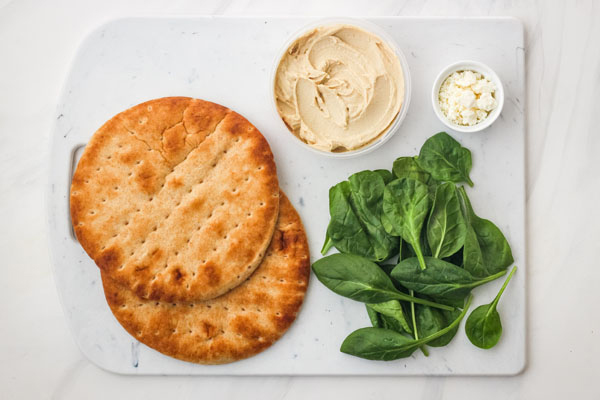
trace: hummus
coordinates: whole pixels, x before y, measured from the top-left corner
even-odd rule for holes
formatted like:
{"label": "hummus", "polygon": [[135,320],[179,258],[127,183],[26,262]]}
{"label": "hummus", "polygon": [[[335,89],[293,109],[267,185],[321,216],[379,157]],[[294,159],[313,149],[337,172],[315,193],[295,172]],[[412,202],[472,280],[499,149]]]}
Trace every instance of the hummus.
{"label": "hummus", "polygon": [[274,93],[278,112],[291,131],[302,140],[317,149],[334,152],[357,149],[371,142],[383,134],[392,123],[402,107],[404,96],[404,80],[402,68],[394,51],[379,37],[358,27],[350,25],[332,25],[315,28],[293,42],[280,60],[275,76]]}

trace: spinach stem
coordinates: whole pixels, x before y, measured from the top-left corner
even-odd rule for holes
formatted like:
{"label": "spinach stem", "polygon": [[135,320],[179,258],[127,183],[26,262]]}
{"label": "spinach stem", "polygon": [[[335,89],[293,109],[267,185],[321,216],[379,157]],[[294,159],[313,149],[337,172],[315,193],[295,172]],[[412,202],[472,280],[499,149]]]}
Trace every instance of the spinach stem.
{"label": "spinach stem", "polygon": [[449,325],[445,328],[438,331],[428,336],[418,340],[416,340],[411,344],[414,346],[420,346],[440,337],[444,335],[450,331],[459,324],[464,317],[468,310],[471,304],[472,300],[472,295],[470,295],[460,315]]}
{"label": "spinach stem", "polygon": [[493,308],[495,310],[498,303],[500,298],[511,279],[513,275],[516,271],[518,266],[514,266],[506,279],[499,292],[493,301],[489,309],[487,314],[489,314]]}
{"label": "spinach stem", "polygon": [[433,302],[423,299],[407,295],[401,292],[395,293],[396,299],[424,305],[430,306],[435,308],[442,309],[448,311],[453,311],[454,307],[449,306]]}
{"label": "spinach stem", "polygon": [[[415,340],[418,340],[419,338],[418,334],[418,330],[416,322],[415,303],[414,302],[410,302],[411,314],[412,323],[413,327],[413,331]],[[429,353],[426,348],[423,344],[420,348],[420,349],[424,355],[424,356],[428,357]],[[414,297],[414,292],[413,290],[409,290],[409,294],[413,297]]]}
{"label": "spinach stem", "polygon": [[419,263],[421,269],[424,270],[426,269],[426,265],[425,262],[424,257],[421,250],[420,243],[418,243],[418,239],[416,243],[414,246],[413,246],[418,259]]}
{"label": "spinach stem", "polygon": [[497,273],[484,278],[480,280],[476,281],[469,285],[468,286],[472,287],[476,287],[499,278],[505,275],[507,271],[505,270]]}
{"label": "spinach stem", "polygon": [[[415,340],[419,340],[416,321],[415,308],[415,304],[414,302],[410,302],[411,313],[413,328],[414,336]],[[414,291],[410,289],[409,293],[413,298],[414,296]]]}

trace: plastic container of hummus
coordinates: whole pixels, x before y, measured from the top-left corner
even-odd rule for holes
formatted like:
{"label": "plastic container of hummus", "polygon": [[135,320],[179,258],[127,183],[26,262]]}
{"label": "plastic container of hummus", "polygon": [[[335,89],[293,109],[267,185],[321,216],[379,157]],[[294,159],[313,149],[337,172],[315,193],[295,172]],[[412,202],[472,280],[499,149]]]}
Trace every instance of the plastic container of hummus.
{"label": "plastic container of hummus", "polygon": [[405,118],[411,97],[411,82],[409,69],[405,56],[390,36],[378,25],[362,20],[345,18],[341,19],[328,19],[313,22],[289,38],[275,59],[270,81],[274,112],[284,129],[292,134],[294,141],[319,154],[340,158],[358,156],[374,150],[391,138]]}

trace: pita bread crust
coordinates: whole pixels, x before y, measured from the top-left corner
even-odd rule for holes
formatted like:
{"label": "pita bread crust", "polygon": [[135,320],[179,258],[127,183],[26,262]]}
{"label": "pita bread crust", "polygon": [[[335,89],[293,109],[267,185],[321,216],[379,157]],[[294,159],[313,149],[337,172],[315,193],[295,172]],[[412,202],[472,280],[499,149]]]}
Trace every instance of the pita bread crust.
{"label": "pita bread crust", "polygon": [[148,101],[116,115],[98,130],[87,145],[73,177],[70,196],[71,219],[79,242],[105,275],[130,288],[141,298],[170,301],[188,301],[214,298],[241,284],[259,265],[271,240],[278,214],[279,192],[275,163],[267,141],[256,128],[240,115],[222,106],[206,101],[182,97],[172,97]]}
{"label": "pita bread crust", "polygon": [[310,273],[309,250],[305,233],[299,216],[285,195],[281,194],[280,214],[275,232],[266,256],[257,270],[241,285],[224,295],[212,300],[174,303],[139,299],[133,292],[118,284],[104,273],[102,277],[107,301],[113,313],[122,326],[136,339],[166,355],[187,361],[203,364],[224,364],[249,357],[266,349],[282,336],[295,319],[305,296]]}

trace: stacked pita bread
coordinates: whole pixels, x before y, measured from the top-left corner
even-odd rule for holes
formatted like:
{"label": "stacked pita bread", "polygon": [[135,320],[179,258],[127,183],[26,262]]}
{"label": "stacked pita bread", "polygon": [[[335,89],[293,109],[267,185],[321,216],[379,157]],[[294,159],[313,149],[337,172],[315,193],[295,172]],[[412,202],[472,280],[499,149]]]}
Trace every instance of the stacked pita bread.
{"label": "stacked pita bread", "polygon": [[118,321],[136,339],[169,356],[204,364],[221,364],[249,357],[270,346],[285,332],[294,320],[303,300],[309,277],[309,254],[305,233],[298,214],[278,186],[275,163],[268,143],[258,130],[240,115],[220,105],[192,98],[172,97],[142,103],[113,117],[96,132],[88,144],[74,174],[70,197],[71,218],[76,235],[83,248],[100,268],[107,302]]}

